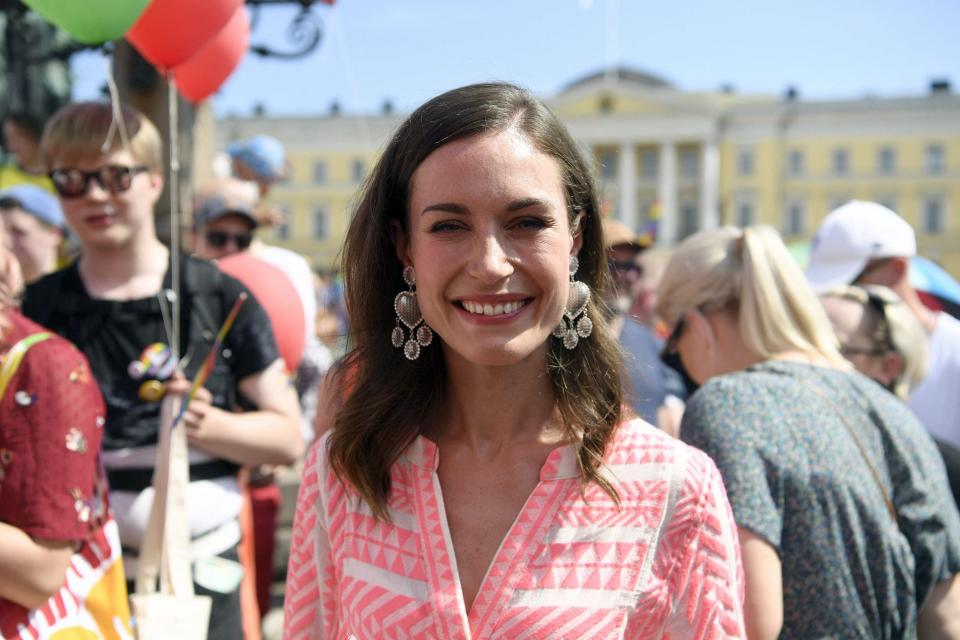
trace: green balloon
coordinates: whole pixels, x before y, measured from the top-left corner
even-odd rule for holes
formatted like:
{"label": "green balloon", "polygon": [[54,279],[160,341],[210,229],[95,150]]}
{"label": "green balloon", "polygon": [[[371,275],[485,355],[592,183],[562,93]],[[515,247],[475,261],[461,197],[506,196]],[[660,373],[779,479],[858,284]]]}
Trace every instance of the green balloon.
{"label": "green balloon", "polygon": [[67,32],[79,42],[87,44],[97,44],[122,38],[143,12],[152,0],[23,0],[25,4],[49,21]]}

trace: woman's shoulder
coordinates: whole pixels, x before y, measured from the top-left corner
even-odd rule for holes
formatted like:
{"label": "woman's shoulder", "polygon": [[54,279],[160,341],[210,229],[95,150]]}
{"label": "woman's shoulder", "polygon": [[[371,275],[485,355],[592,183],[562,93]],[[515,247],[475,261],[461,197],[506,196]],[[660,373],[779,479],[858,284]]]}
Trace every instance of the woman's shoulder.
{"label": "woman's shoulder", "polygon": [[58,368],[65,364],[62,358],[72,356],[85,362],[85,357],[74,344],[50,330],[34,322],[17,311],[9,311],[4,314],[4,319],[8,321],[9,327],[4,338],[4,350],[9,349],[17,343],[30,337],[43,335],[43,339],[33,342],[24,356],[23,363],[39,363],[44,366],[54,366]]}
{"label": "woman's shoulder", "polygon": [[764,428],[771,415],[804,414],[810,412],[810,401],[814,394],[814,388],[833,385],[831,375],[846,376],[846,372],[800,363],[770,360],[746,369],[711,378],[688,399],[683,419],[685,427],[693,422],[713,422],[719,418],[729,419],[744,427],[758,426]]}
{"label": "woman's shoulder", "polygon": [[[713,462],[704,452],[669,435],[639,418],[622,423],[614,433],[606,458],[606,464],[615,478],[632,477],[649,477],[653,479],[662,479],[674,476],[682,478],[692,473],[696,474],[707,468],[714,468]],[[629,470],[633,473],[623,473]]]}

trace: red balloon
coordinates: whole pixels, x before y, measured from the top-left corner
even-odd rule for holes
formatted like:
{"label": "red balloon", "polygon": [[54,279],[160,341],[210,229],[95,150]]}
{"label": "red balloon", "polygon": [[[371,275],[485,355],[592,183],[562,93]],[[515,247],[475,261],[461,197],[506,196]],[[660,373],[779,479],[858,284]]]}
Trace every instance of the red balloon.
{"label": "red balloon", "polygon": [[231,19],[215,37],[207,43],[188,61],[174,68],[173,73],[174,82],[181,94],[194,103],[200,102],[214,93],[232,73],[249,48],[250,34],[250,24],[246,11],[240,6]]}
{"label": "red balloon", "polygon": [[241,252],[216,261],[220,270],[234,277],[246,286],[265,310],[270,321],[279,350],[289,372],[295,372],[299,366],[305,346],[305,320],[301,302],[296,290],[287,275],[277,267],[246,252]]}
{"label": "red balloon", "polygon": [[244,0],[153,0],[125,36],[148,61],[162,70],[173,68],[187,61],[224,27],[242,4]]}

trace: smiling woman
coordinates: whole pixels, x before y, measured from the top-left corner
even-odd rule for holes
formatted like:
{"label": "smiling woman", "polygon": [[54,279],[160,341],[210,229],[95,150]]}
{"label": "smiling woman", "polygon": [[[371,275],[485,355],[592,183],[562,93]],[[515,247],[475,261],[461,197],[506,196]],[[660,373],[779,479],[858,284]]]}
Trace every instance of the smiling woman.
{"label": "smiling woman", "polygon": [[706,456],[621,412],[620,359],[597,303],[606,287],[607,269],[596,198],[588,168],[567,132],[549,110],[526,91],[503,83],[455,89],[426,103],[400,127],[371,176],[348,233],[343,265],[355,347],[338,372],[344,400],[331,433],[314,444],[304,471],[288,574],[285,620],[287,638],[380,637],[570,637],[687,637],[697,631],[718,637],[742,637],[738,558],[732,519],[716,469]]}

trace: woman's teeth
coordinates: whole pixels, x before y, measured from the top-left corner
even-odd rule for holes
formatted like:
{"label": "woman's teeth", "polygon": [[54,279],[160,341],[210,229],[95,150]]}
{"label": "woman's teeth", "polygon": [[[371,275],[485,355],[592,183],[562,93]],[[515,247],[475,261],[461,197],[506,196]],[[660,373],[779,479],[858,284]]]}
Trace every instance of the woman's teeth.
{"label": "woman's teeth", "polygon": [[493,304],[468,301],[462,301],[462,307],[470,313],[488,316],[495,316],[514,313],[525,304],[525,301],[517,301]]}

